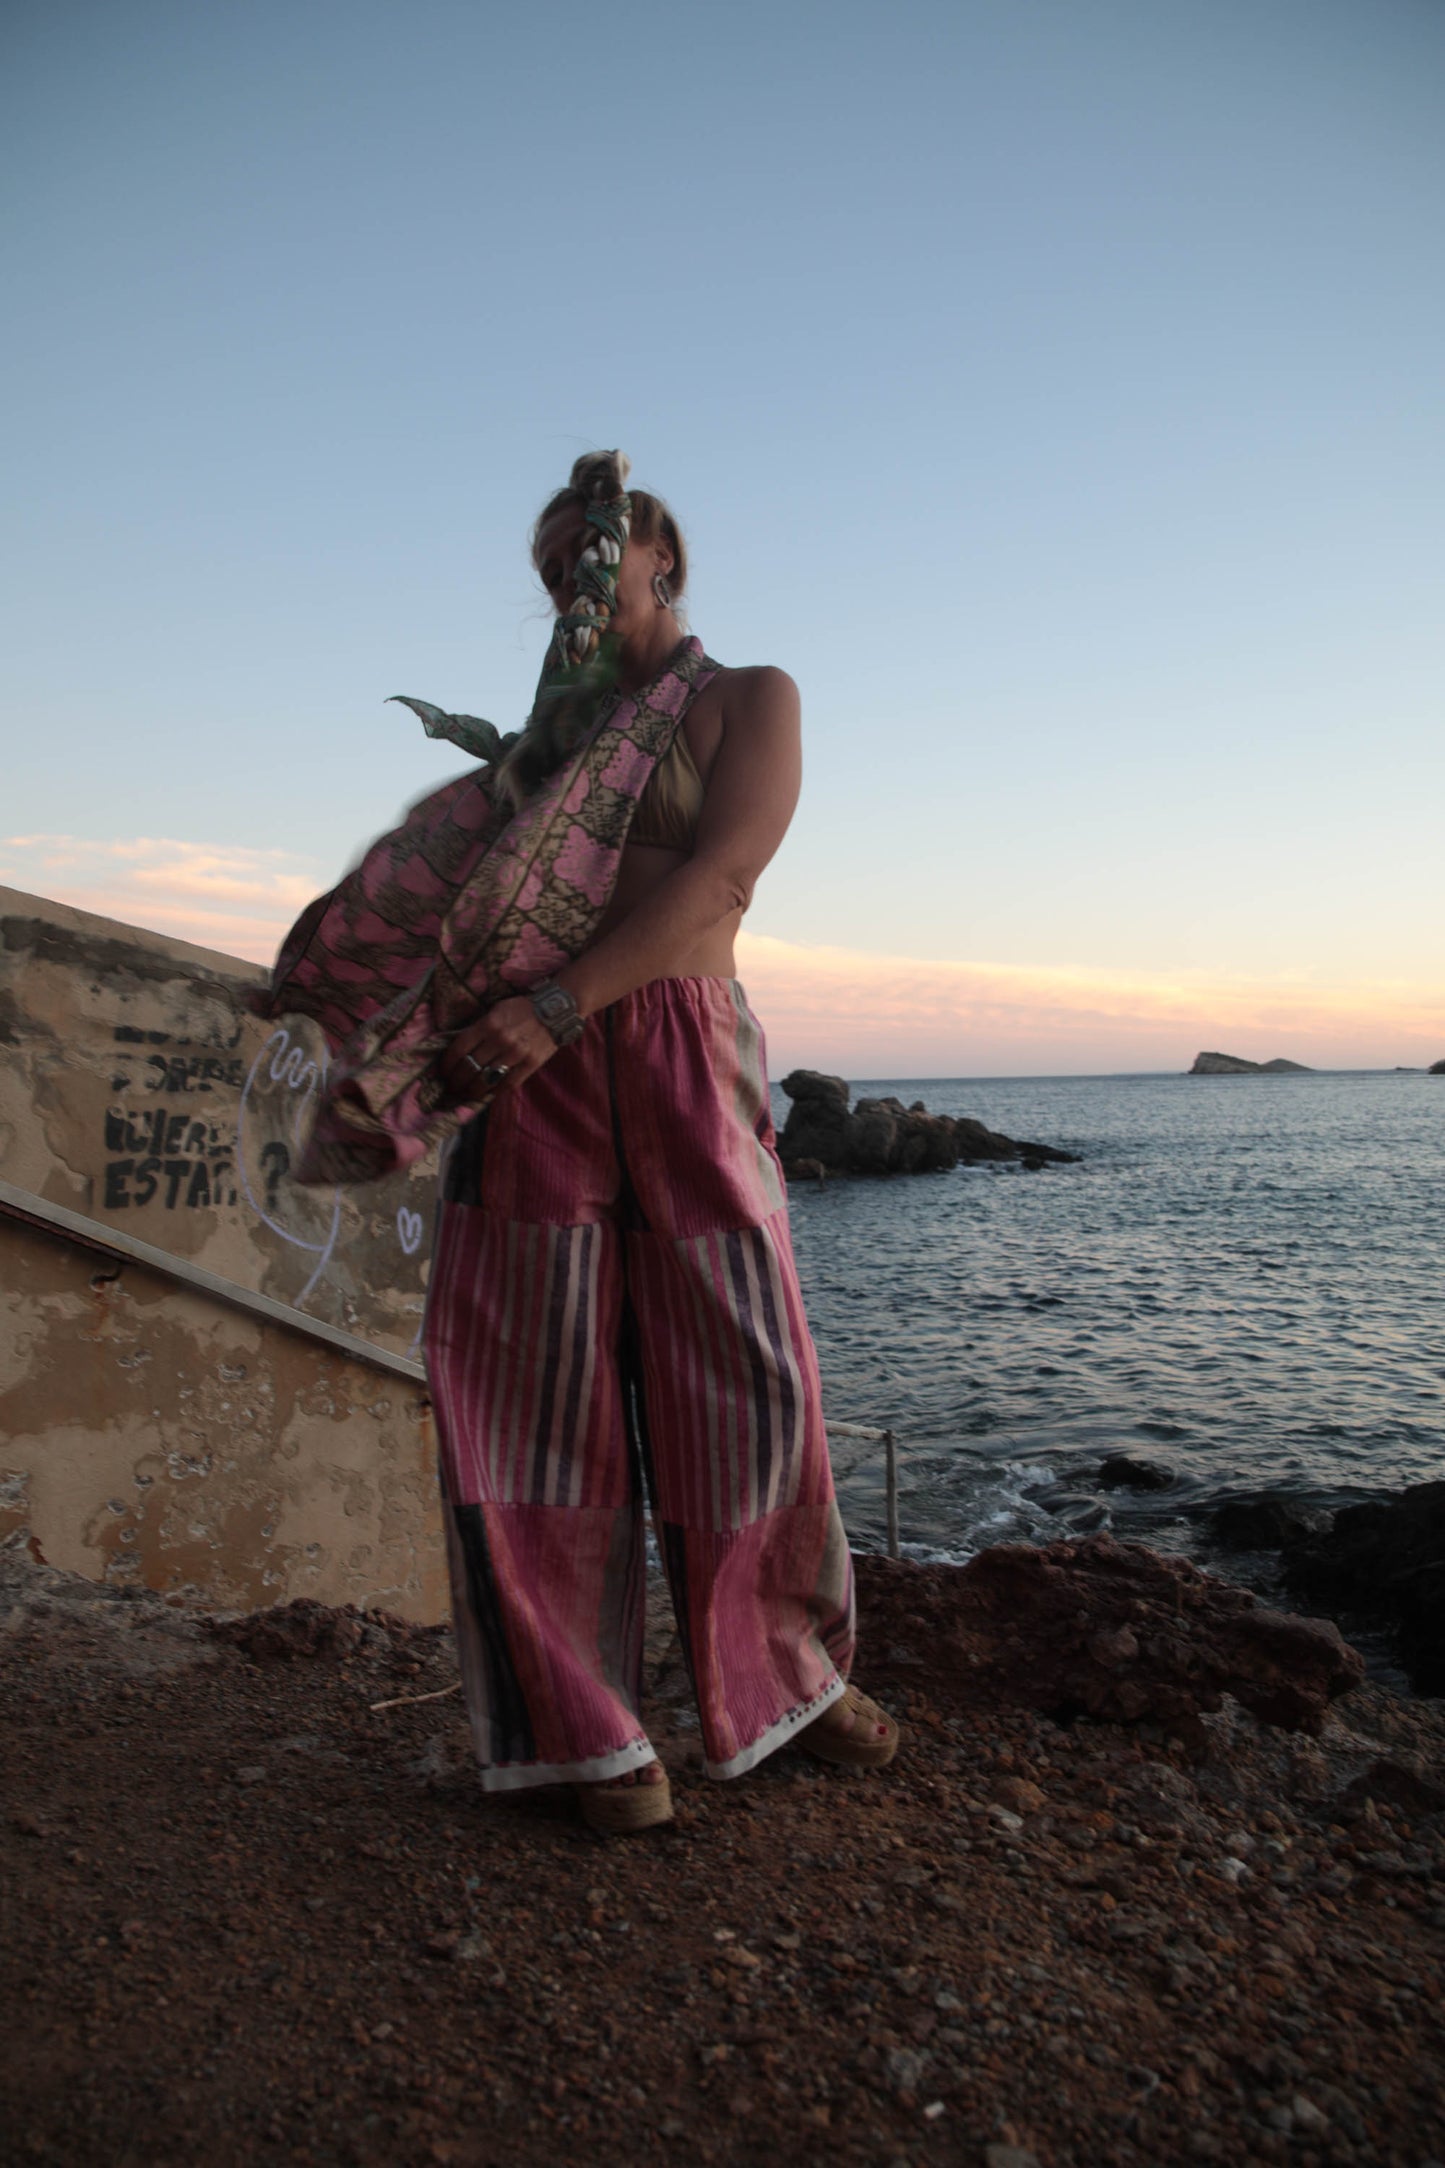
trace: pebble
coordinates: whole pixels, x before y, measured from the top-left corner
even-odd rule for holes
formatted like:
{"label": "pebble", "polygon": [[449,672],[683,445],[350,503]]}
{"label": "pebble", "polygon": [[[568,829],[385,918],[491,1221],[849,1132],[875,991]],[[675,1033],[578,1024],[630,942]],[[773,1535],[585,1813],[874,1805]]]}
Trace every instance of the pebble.
{"label": "pebble", "polygon": [[894,2087],[901,2092],[914,2092],[925,2068],[927,2059],[923,2054],[907,2049],[893,2049],[888,2052],[886,2059],[887,2074]]}
{"label": "pebble", "polygon": [[251,1786],[265,1781],[268,1773],[264,1765],[246,1765],[235,1771],[235,1781],[241,1786]]}
{"label": "pebble", "polygon": [[997,1800],[1019,1814],[1038,1812],[1046,1803],[1046,1795],[1036,1783],[1018,1776],[1009,1776],[1000,1780],[995,1789]]}
{"label": "pebble", "polygon": [[984,2158],[985,2168],[1042,2168],[1038,2157],[1032,2150],[1007,2143],[992,2143],[985,2147]]}

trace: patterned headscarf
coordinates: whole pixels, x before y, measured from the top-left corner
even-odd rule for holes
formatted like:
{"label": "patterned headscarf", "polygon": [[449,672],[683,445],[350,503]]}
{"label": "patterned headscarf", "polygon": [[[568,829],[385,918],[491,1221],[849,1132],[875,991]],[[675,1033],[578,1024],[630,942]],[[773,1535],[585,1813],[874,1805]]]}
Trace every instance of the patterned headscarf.
{"label": "patterned headscarf", "polygon": [[595,719],[600,702],[615,690],[618,663],[616,635],[610,629],[616,606],[618,573],[630,532],[632,503],[625,486],[631,463],[619,450],[586,455],[575,463],[567,487],[584,501],[584,520],[592,535],[580,554],[575,591],[570,607],[558,616],[544,661],[532,711],[524,730],[499,771],[500,787],[521,804],[581,742]]}
{"label": "patterned headscarf", "polygon": [[574,464],[567,489],[552,503],[580,497],[592,536],[580,555],[571,607],[558,615],[543,663],[533,707],[523,731],[502,736],[490,722],[469,715],[451,714],[408,696],[392,696],[418,714],[429,736],[450,740],[475,757],[494,764],[499,791],[516,806],[522,805],[587,735],[602,700],[616,689],[617,643],[609,628],[615,611],[618,573],[631,528],[631,500],[624,488],[631,463],[619,450],[585,455]]}

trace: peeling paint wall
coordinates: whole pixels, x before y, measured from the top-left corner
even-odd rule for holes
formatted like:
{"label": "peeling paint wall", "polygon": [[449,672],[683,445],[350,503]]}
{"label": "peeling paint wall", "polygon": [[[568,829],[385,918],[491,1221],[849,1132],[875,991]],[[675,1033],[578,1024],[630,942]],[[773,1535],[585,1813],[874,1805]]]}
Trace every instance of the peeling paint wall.
{"label": "peeling paint wall", "polygon": [[0,1246],[0,1534],[25,1541],[52,1566],[224,1607],[253,1608],[297,1595],[377,1605],[425,1620],[443,1615],[446,1598],[429,1406],[422,1388],[182,1287],[159,1274],[12,1221]]}
{"label": "peeling paint wall", "polygon": [[[429,1412],[420,1386],[141,1267],[12,1219],[0,1218],[0,1539],[27,1542],[54,1565],[230,1608],[306,1596],[384,1606],[423,1620],[442,1616],[447,1599]],[[0,1178],[402,1354],[416,1346],[434,1194],[434,1169],[351,1193],[302,1191],[286,1175],[324,1054],[317,1037],[258,1025],[239,1006],[255,966],[0,889]]]}

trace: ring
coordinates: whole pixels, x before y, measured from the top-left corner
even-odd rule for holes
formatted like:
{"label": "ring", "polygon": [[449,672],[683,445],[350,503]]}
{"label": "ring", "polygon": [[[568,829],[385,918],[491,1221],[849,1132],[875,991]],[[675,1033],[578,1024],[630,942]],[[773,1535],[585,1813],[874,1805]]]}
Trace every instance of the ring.
{"label": "ring", "polygon": [[507,1064],[488,1064],[480,1070],[482,1082],[490,1088],[494,1089],[502,1083],[510,1072]]}
{"label": "ring", "polygon": [[482,1067],[470,1052],[462,1054],[461,1059],[468,1064],[473,1071],[480,1076],[485,1074]]}

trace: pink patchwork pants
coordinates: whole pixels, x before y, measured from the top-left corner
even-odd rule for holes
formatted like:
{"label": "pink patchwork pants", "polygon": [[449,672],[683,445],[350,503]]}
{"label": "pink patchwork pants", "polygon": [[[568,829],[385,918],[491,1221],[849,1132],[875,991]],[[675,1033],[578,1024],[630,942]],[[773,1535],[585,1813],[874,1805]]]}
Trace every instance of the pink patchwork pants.
{"label": "pink patchwork pants", "polygon": [[695,1691],[708,1772],[719,1779],[746,1772],[841,1695],[853,1653],[853,1573],[829,1469],[815,1353],[803,1314],[769,1109],[761,1033],[735,980],[655,980],[589,1022],[581,1039],[464,1130],[447,1166],[424,1337],[438,1425],[455,1620],[465,1692],[485,1786],[497,1789],[617,1776],[655,1758],[641,1722],[645,1486]]}

